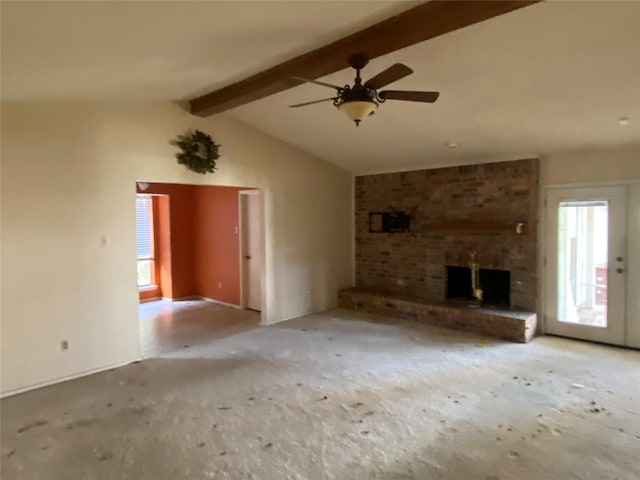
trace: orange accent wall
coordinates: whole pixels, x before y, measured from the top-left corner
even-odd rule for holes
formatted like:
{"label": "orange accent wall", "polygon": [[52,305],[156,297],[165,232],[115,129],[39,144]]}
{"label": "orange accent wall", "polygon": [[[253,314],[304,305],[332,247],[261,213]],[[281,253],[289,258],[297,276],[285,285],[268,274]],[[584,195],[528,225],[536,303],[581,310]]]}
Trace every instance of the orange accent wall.
{"label": "orange accent wall", "polygon": [[194,191],[187,186],[181,185],[171,185],[171,190],[169,194],[170,202],[170,229],[171,235],[170,240],[172,283],[172,298],[181,298],[196,295],[193,240],[195,234],[194,213]]}
{"label": "orange accent wall", "polygon": [[[144,191],[137,190],[139,193],[167,195],[169,204],[169,239],[164,239],[159,248],[162,256],[162,245],[170,248],[169,260],[165,259],[161,260],[163,268],[171,277],[171,286],[166,292],[162,289],[163,296],[171,298],[181,298],[196,295],[194,266],[193,249],[194,225],[193,214],[195,206],[195,194],[193,188],[187,185],[173,184],[150,183],[148,188]],[[167,226],[165,220],[163,227]]]}
{"label": "orange accent wall", "polygon": [[238,191],[247,189],[234,187],[196,187],[197,214],[196,218],[197,230],[195,241],[195,249],[197,256],[195,268],[196,280],[196,287],[199,295],[232,304],[240,305],[240,254],[238,228],[239,224],[239,198]]}
{"label": "orange accent wall", "polygon": [[199,186],[174,184],[150,183],[146,191],[136,190],[140,193],[159,195],[154,203],[158,210],[156,229],[158,234],[157,253],[159,260],[158,280],[164,297],[175,299],[192,296],[201,296],[233,304],[240,304],[240,282],[239,237],[236,232],[239,225],[239,205],[238,192],[249,188],[237,187]]}
{"label": "orange accent wall", "polygon": [[157,235],[156,254],[158,256],[156,278],[159,283],[162,297],[173,298],[172,264],[171,237],[170,199],[169,195],[159,195],[153,197],[156,201],[153,206],[157,208],[157,222],[154,227],[154,229]]}

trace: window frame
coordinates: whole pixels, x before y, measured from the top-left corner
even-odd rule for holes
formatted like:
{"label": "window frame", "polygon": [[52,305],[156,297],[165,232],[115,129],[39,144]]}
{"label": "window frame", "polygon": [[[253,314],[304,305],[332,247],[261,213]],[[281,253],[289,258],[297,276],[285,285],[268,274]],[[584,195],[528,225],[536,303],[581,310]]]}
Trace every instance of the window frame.
{"label": "window frame", "polygon": [[[151,268],[151,283],[143,285],[138,284],[137,287],[140,292],[158,289],[157,266],[158,259],[156,254],[157,250],[157,238],[155,225],[156,223],[156,203],[154,200],[154,195],[148,194],[136,194],[136,229],[138,229],[139,224],[137,212],[137,201],[140,199],[144,199],[148,201],[148,207],[149,209],[148,216],[150,243],[150,255],[141,257],[137,253],[137,266],[141,261],[150,262]],[[136,246],[137,248],[138,236],[136,230]]]}

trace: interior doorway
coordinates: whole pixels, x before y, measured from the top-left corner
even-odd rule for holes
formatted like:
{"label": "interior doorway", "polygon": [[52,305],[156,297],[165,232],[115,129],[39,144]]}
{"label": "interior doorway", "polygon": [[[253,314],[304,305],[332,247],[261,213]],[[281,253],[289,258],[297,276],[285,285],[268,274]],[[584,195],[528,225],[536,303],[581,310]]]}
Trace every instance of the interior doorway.
{"label": "interior doorway", "polygon": [[264,260],[262,198],[258,190],[239,191],[240,218],[241,272],[241,305],[245,308],[261,312],[262,307]]}
{"label": "interior doorway", "polygon": [[640,289],[637,272],[640,267],[640,187],[624,185],[549,189],[546,196],[546,297],[545,313],[547,333],[623,346],[640,347],[639,301],[637,293]]}
{"label": "interior doorway", "polygon": [[[201,342],[218,338],[222,332],[232,331],[231,324],[253,325],[260,323],[260,314],[251,310],[262,311],[262,289],[262,274],[259,283],[245,293],[251,293],[251,302],[247,304],[243,299],[243,244],[262,272],[261,249],[253,250],[256,244],[263,245],[262,215],[258,224],[252,219],[257,210],[253,205],[245,209],[245,213],[252,217],[246,230],[248,243],[242,244],[241,225],[242,210],[241,197],[260,198],[259,191],[245,187],[206,186],[142,182],[137,182],[136,197],[136,223],[138,290],[140,300],[139,317],[143,355],[163,354],[175,346],[182,348],[187,334]],[[247,314],[238,315],[243,309]]]}

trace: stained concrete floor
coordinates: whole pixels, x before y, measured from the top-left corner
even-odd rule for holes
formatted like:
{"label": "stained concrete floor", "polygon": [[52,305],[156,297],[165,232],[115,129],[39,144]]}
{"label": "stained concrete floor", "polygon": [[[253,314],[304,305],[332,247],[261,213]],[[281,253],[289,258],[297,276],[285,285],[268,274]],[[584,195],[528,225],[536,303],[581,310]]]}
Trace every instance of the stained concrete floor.
{"label": "stained concrete floor", "polygon": [[139,304],[139,311],[141,349],[143,358],[161,356],[191,345],[208,343],[215,339],[224,337],[254,328],[260,323],[260,314],[256,311],[235,309],[208,301],[200,300],[186,300],[180,301],[161,300]]}
{"label": "stained concrete floor", "polygon": [[267,327],[259,327],[206,343],[199,343],[132,365],[4,399],[2,403],[2,479],[348,479],[565,480],[640,479],[640,352],[550,337],[538,338],[526,346],[338,309]]}

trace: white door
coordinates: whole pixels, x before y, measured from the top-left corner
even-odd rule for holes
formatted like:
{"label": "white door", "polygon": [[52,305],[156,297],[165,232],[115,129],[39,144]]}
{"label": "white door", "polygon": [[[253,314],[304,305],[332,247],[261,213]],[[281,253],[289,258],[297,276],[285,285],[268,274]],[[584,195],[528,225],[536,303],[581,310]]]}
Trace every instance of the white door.
{"label": "white door", "polygon": [[242,214],[243,290],[244,305],[249,309],[261,311],[262,285],[262,267],[263,263],[262,254],[262,239],[261,204],[259,192],[257,191],[244,192],[240,194]]}
{"label": "white door", "polygon": [[546,243],[547,247],[546,262],[546,333],[619,345],[626,345],[626,327],[625,323],[627,274],[626,215],[626,187],[590,187],[553,189],[548,190],[546,201]]}

